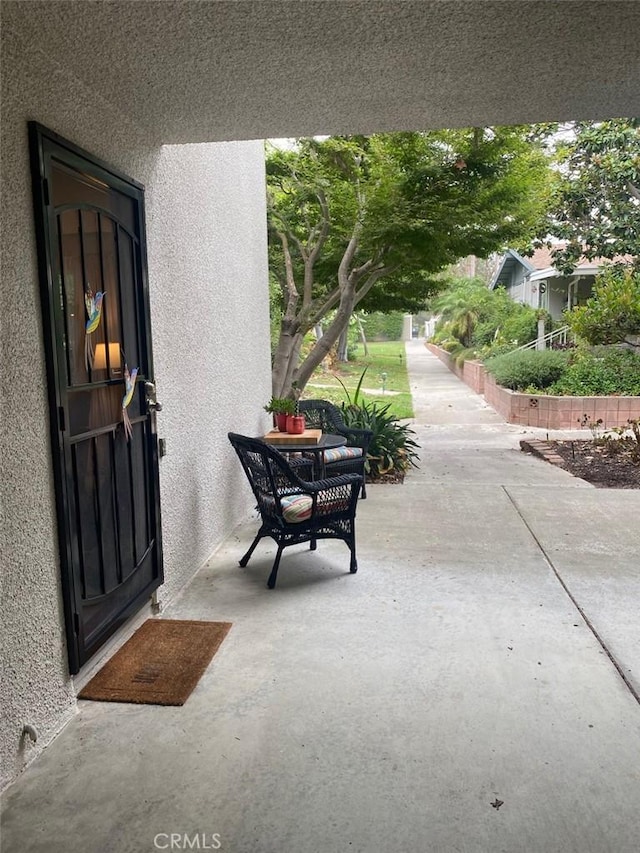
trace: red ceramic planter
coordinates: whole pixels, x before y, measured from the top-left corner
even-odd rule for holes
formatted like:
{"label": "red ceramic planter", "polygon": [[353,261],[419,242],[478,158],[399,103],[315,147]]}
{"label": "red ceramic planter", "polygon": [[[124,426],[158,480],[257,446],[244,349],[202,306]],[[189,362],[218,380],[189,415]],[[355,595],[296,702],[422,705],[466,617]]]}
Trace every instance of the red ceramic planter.
{"label": "red ceramic planter", "polygon": [[289,416],[285,413],[275,413],[275,424],[277,428],[280,432],[287,432],[287,421]]}
{"label": "red ceramic planter", "polygon": [[288,434],[302,434],[305,430],[305,415],[294,416],[296,415],[287,417],[287,423],[286,430]]}

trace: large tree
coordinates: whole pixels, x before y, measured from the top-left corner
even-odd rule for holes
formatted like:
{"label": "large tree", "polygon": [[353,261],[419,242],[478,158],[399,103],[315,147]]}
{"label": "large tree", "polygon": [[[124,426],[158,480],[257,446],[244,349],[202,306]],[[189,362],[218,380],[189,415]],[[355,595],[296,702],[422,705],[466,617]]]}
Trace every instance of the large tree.
{"label": "large tree", "polygon": [[631,255],[638,261],[640,254],[640,123],[638,119],[617,119],[603,122],[576,122],[569,129],[569,139],[558,146],[558,179],[543,233],[566,242],[566,246],[553,250],[554,260],[559,269],[567,273],[571,272],[582,256],[591,259],[598,257],[612,260],[617,256]]}
{"label": "large tree", "polygon": [[[367,137],[331,137],[325,140],[299,140],[293,150],[269,150],[267,163],[270,264],[282,290],[282,321],[273,364],[273,394],[280,397],[290,394],[293,382],[301,389],[345,329],[356,306],[373,310],[383,308],[416,309],[439,287],[435,274],[465,255],[484,257],[502,247],[531,237],[543,214],[548,176],[547,161],[540,138],[531,128],[479,128],[436,132],[384,134]],[[304,360],[299,357],[305,334],[330,314],[331,320]]]}

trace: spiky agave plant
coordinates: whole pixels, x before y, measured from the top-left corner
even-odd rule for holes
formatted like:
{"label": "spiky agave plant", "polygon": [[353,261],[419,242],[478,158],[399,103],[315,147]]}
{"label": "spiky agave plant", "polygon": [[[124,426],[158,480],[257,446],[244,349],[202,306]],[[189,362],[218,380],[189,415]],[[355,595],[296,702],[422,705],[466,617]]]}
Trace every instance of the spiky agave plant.
{"label": "spiky agave plant", "polygon": [[392,472],[404,473],[411,467],[417,467],[418,454],[417,450],[419,446],[413,438],[415,432],[389,412],[391,403],[380,405],[375,402],[368,402],[363,399],[362,384],[369,365],[363,370],[352,396],[342,381],[337,377],[345,392],[346,402],[341,404],[342,417],[346,425],[370,430],[373,434],[368,450],[365,466],[367,473],[373,478]]}

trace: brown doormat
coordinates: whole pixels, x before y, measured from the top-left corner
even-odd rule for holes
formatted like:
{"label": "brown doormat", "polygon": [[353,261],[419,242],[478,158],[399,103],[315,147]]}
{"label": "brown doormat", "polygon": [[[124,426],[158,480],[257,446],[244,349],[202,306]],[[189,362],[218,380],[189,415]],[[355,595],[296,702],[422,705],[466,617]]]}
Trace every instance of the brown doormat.
{"label": "brown doormat", "polygon": [[231,623],[181,620],[151,619],[145,622],[79,693],[79,698],[102,701],[182,706],[195,687],[231,627]]}

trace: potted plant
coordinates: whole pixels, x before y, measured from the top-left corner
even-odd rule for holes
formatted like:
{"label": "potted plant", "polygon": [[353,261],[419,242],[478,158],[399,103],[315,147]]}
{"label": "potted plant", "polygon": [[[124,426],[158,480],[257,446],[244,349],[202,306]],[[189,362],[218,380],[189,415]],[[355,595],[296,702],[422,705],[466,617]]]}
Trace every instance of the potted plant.
{"label": "potted plant", "polygon": [[305,433],[305,416],[299,413],[299,403],[300,391],[294,381],[293,386],[294,400],[292,401],[293,405],[293,413],[287,417],[286,432],[293,435]]}
{"label": "potted plant", "polygon": [[289,398],[280,398],[272,397],[268,404],[264,406],[264,410],[268,413],[273,414],[274,418],[274,423],[277,429],[282,432],[287,432],[287,418],[295,412],[295,404],[293,400]]}

